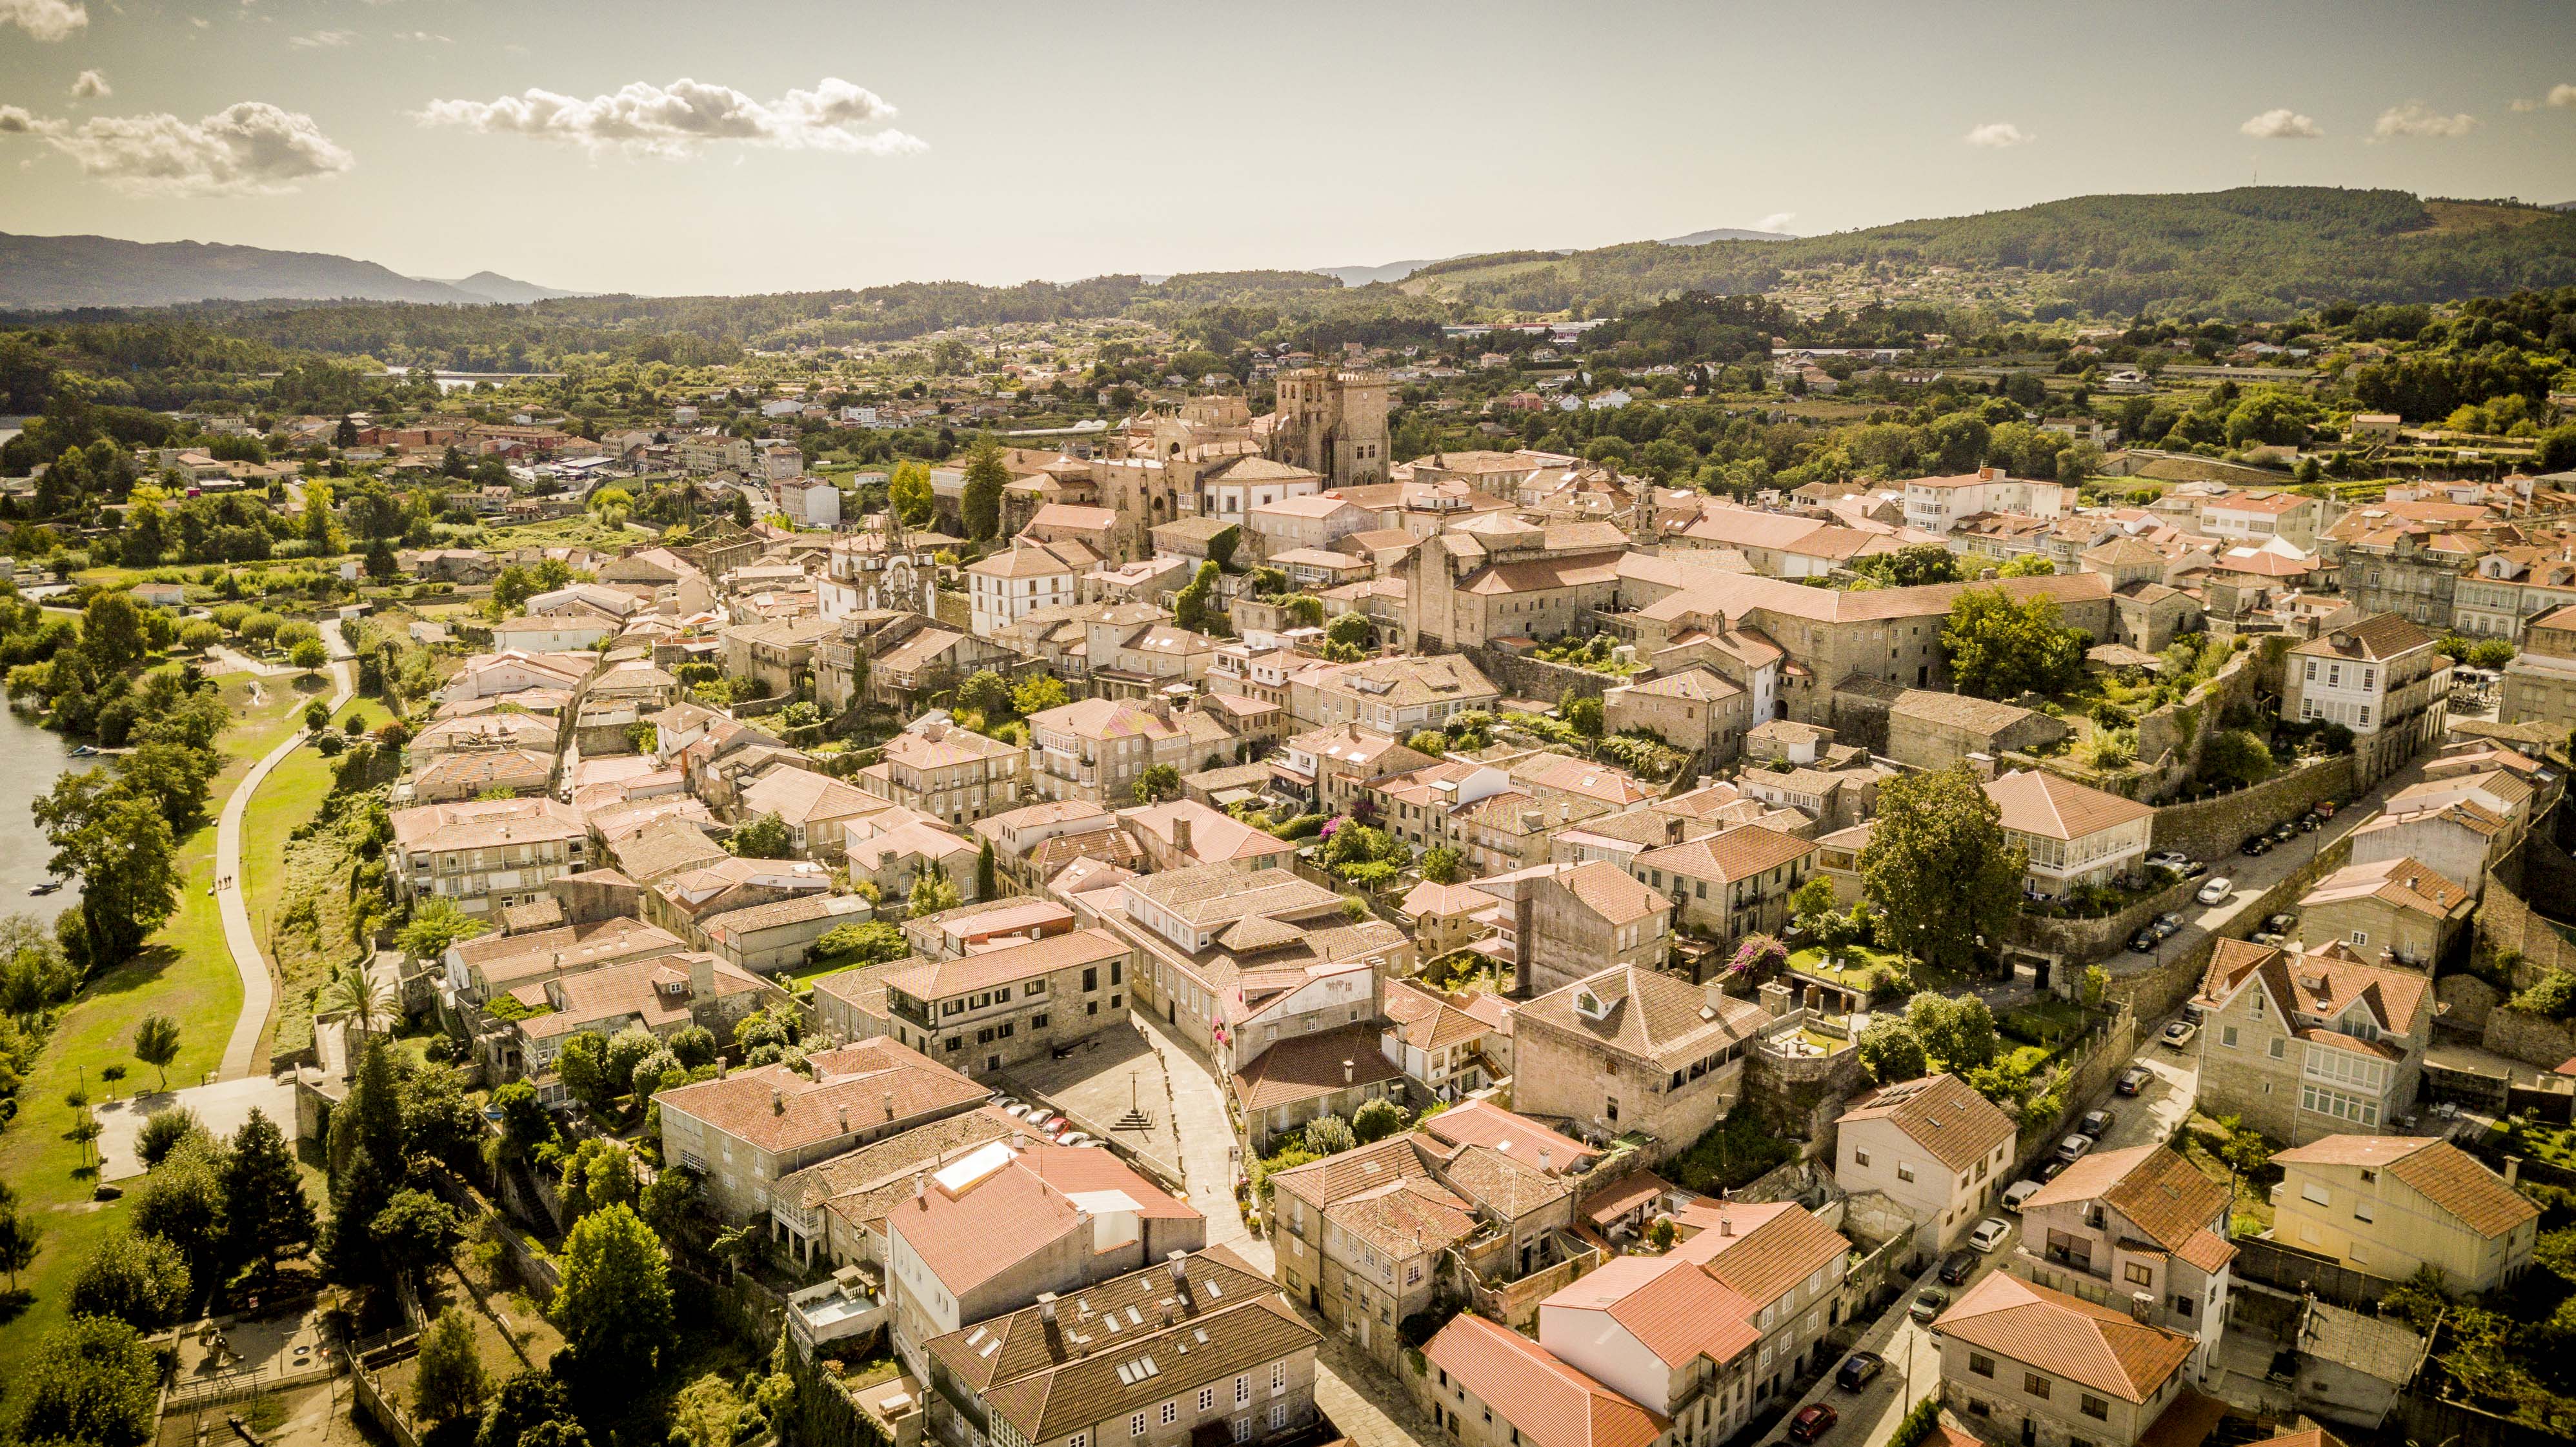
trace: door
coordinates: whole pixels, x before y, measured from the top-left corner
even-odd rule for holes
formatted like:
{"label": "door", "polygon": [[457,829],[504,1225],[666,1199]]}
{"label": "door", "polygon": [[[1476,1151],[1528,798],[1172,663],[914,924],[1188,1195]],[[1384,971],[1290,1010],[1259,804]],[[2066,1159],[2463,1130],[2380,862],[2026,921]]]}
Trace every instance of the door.
{"label": "door", "polygon": [[1369,1350],[1371,1343],[1371,1334],[1372,1322],[1368,1317],[1362,1316],[1357,1320],[1358,1332],[1358,1341],[1363,1350]]}
{"label": "door", "polygon": [[2034,1420],[2025,1415],[2021,1423],[2020,1440],[2024,1447],[2035,1447],[2036,1436]]}

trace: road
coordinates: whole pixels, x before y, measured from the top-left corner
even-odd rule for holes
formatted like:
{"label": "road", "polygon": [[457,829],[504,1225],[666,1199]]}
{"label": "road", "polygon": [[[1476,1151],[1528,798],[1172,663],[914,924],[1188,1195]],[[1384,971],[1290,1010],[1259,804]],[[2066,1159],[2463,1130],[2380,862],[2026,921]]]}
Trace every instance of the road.
{"label": "road", "polygon": [[1920,1292],[1938,1289],[1953,1299],[2010,1258],[2018,1243],[2018,1219],[2004,1216],[2011,1231],[1994,1250],[1981,1256],[1973,1273],[1962,1286],[1944,1286],[1937,1280],[1938,1262],[1909,1284],[1888,1310],[1861,1335],[1852,1350],[1877,1353],[1887,1366],[1860,1392],[1844,1391],[1833,1383],[1841,1364],[1838,1359],[1816,1385],[1782,1411],[1775,1425],[1784,1425],[1809,1403],[1827,1402],[1840,1416],[1826,1439],[1837,1443],[1887,1443],[1907,1411],[1940,1388],[1940,1357],[1931,1333],[1912,1319],[1909,1308]]}
{"label": "road", "polygon": [[[227,946],[243,988],[242,1005],[219,1068],[218,1080],[235,1080],[252,1074],[257,1043],[276,1000],[273,968],[261,948],[240,886],[243,821],[248,804],[271,771],[309,738],[309,732],[299,731],[252,766],[227,798],[219,816],[215,873],[218,899]],[[336,687],[328,705],[335,713],[350,700],[354,690],[354,672],[351,664],[340,662],[330,665]]]}

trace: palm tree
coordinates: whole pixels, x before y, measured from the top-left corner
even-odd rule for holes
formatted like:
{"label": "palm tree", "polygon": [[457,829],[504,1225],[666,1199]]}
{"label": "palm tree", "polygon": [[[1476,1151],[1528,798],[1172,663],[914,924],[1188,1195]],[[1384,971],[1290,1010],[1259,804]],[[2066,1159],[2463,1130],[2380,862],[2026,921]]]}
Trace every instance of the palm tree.
{"label": "palm tree", "polygon": [[360,960],[334,965],[315,995],[315,1008],[319,1013],[347,1012],[357,1037],[349,1054],[352,1060],[362,1056],[367,1037],[374,1032],[378,1020],[391,1024],[394,1002],[393,987],[371,975],[368,961]]}

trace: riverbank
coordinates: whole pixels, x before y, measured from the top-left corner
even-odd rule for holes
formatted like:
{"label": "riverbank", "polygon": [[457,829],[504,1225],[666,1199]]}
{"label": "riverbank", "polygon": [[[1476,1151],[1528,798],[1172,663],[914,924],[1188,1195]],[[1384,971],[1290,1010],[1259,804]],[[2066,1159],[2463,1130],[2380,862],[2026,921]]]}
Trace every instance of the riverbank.
{"label": "riverbank", "polygon": [[0,772],[0,913],[29,913],[48,923],[79,902],[79,885],[70,882],[49,894],[35,895],[29,891],[53,878],[48,865],[52,847],[32,825],[30,807],[34,800],[51,792],[59,776],[99,762],[97,758],[74,758],[71,751],[79,745],[13,708],[0,708],[0,758],[8,759],[8,767]]}

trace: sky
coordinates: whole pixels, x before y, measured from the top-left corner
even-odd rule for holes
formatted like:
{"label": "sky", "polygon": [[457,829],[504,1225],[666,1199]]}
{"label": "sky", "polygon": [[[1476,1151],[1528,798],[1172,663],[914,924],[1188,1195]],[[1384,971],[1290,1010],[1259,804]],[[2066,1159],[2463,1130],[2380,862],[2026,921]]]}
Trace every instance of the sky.
{"label": "sky", "polygon": [[2563,0],[2481,4],[1722,3],[1084,3],[670,3],[666,0],[0,0],[0,231],[222,242],[359,256],[419,277],[492,271],[559,288],[656,294],[756,293],[939,279],[999,283],[1105,274],[1352,265],[1526,247],[1590,247],[1727,226],[1819,233],[2098,193],[2213,190],[2251,182],[2399,188],[2428,195],[2576,201],[2576,7]]}

